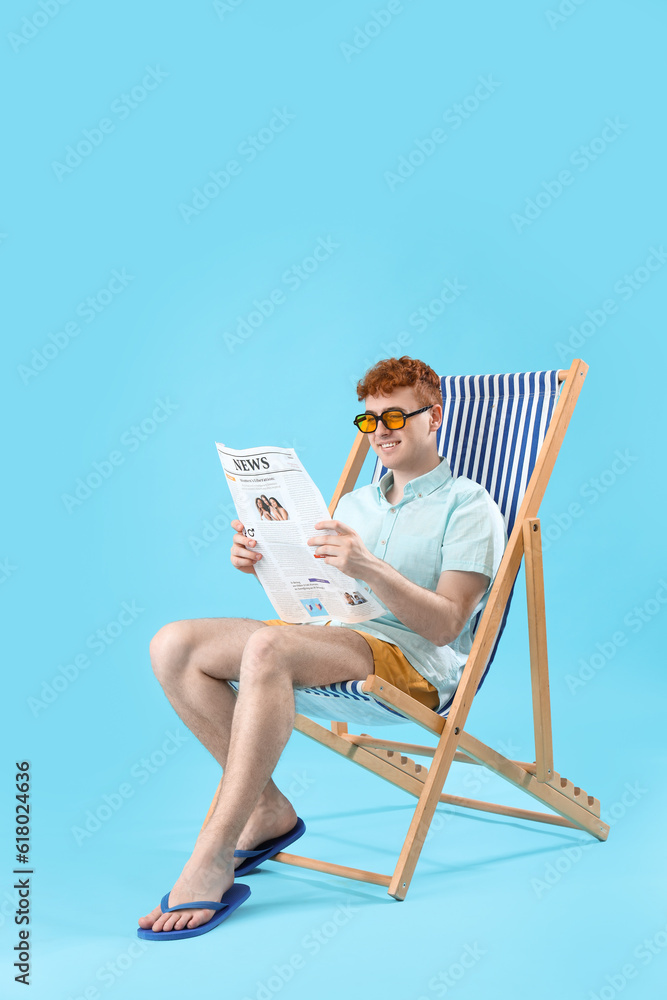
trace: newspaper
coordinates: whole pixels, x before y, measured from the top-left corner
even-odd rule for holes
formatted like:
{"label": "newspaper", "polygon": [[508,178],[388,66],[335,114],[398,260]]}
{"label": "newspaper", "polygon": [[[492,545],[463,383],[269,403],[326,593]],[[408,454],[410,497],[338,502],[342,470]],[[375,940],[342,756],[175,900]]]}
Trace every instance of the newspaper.
{"label": "newspaper", "polygon": [[382,616],[386,609],[353,579],[315,556],[315,548],[306,544],[307,538],[335,533],[332,529],[315,529],[315,523],[332,519],[322,496],[292,448],[267,447],[236,450],[216,442],[217,449],[239,519],[244,526],[245,534],[258,542],[256,548],[263,556],[253,567],[277,614],[282,620],[293,624],[304,623],[317,618],[335,619],[347,623],[358,623]]}

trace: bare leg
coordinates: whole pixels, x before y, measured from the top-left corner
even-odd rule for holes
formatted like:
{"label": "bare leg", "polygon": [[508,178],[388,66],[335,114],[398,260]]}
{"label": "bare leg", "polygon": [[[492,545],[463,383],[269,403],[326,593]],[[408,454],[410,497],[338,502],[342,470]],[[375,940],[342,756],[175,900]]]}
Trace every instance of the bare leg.
{"label": "bare leg", "polygon": [[[236,697],[226,680],[239,680],[241,659],[247,639],[259,629],[267,628],[263,622],[250,619],[222,619],[183,620],[170,623],[158,631],[151,642],[150,655],[154,671],[174,709],[186,725],[224,769],[226,762]],[[253,849],[263,841],[282,834],[293,827],[297,817],[292,805],[269,776],[256,807],[238,838],[237,848]],[[159,905],[138,921],[141,926],[149,928],[162,912]],[[235,867],[244,859],[236,858]]]}
{"label": "bare leg", "polygon": [[[234,881],[234,852],[241,834],[257,806],[261,795],[292,731],[294,719],[294,686],[316,686],[352,679],[363,679],[373,671],[372,652],[362,636],[349,629],[296,627],[257,628],[246,640],[241,663],[239,692],[233,719],[221,792],[214,811],[197,841],[192,855],[170,893],[169,905],[195,900],[219,899]],[[161,915],[151,924],[154,931],[197,927],[212,917],[212,910],[185,910]]]}
{"label": "bare leg", "polygon": [[236,697],[226,681],[239,679],[242,655],[247,640],[257,630],[266,627],[262,622],[250,619],[221,619],[186,620],[173,622],[158,630],[150,645],[150,655],[153,669],[167,697],[182,720],[224,769]]}

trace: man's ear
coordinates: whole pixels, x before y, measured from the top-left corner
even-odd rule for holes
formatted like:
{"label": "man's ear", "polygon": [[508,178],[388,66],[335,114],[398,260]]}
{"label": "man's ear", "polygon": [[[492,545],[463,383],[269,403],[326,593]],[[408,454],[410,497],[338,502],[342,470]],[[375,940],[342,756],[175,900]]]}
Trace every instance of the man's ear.
{"label": "man's ear", "polygon": [[441,404],[434,404],[432,410],[430,411],[431,419],[431,429],[436,430],[440,427],[443,417],[443,408]]}

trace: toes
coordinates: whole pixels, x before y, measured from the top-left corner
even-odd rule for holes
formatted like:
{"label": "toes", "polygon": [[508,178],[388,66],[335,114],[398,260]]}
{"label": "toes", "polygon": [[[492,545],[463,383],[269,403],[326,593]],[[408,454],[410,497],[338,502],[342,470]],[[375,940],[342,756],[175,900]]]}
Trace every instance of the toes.
{"label": "toes", "polygon": [[192,911],[185,911],[185,915],[182,926],[185,927],[192,928],[200,926],[208,921],[213,915],[215,911],[199,909]]}
{"label": "toes", "polygon": [[139,924],[143,927],[151,927],[152,925],[162,913],[160,906],[157,906],[148,914],[139,918]]}
{"label": "toes", "polygon": [[185,928],[193,928],[199,926],[207,921],[212,916],[214,911],[198,909],[196,910],[186,910],[163,914],[159,909],[159,917],[155,921],[151,929],[155,932],[168,932],[172,930],[181,930]]}

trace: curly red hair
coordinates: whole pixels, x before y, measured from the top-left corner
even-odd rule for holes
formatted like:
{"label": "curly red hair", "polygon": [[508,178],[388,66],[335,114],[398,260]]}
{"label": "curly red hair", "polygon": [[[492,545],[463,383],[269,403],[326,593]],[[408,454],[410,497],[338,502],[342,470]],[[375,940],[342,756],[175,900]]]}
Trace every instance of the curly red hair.
{"label": "curly red hair", "polygon": [[398,388],[409,387],[414,389],[416,397],[421,405],[442,404],[441,384],[439,376],[427,365],[422,361],[404,356],[400,358],[392,358],[381,360],[368,370],[357,384],[357,394],[360,401],[368,396],[389,395]]}

